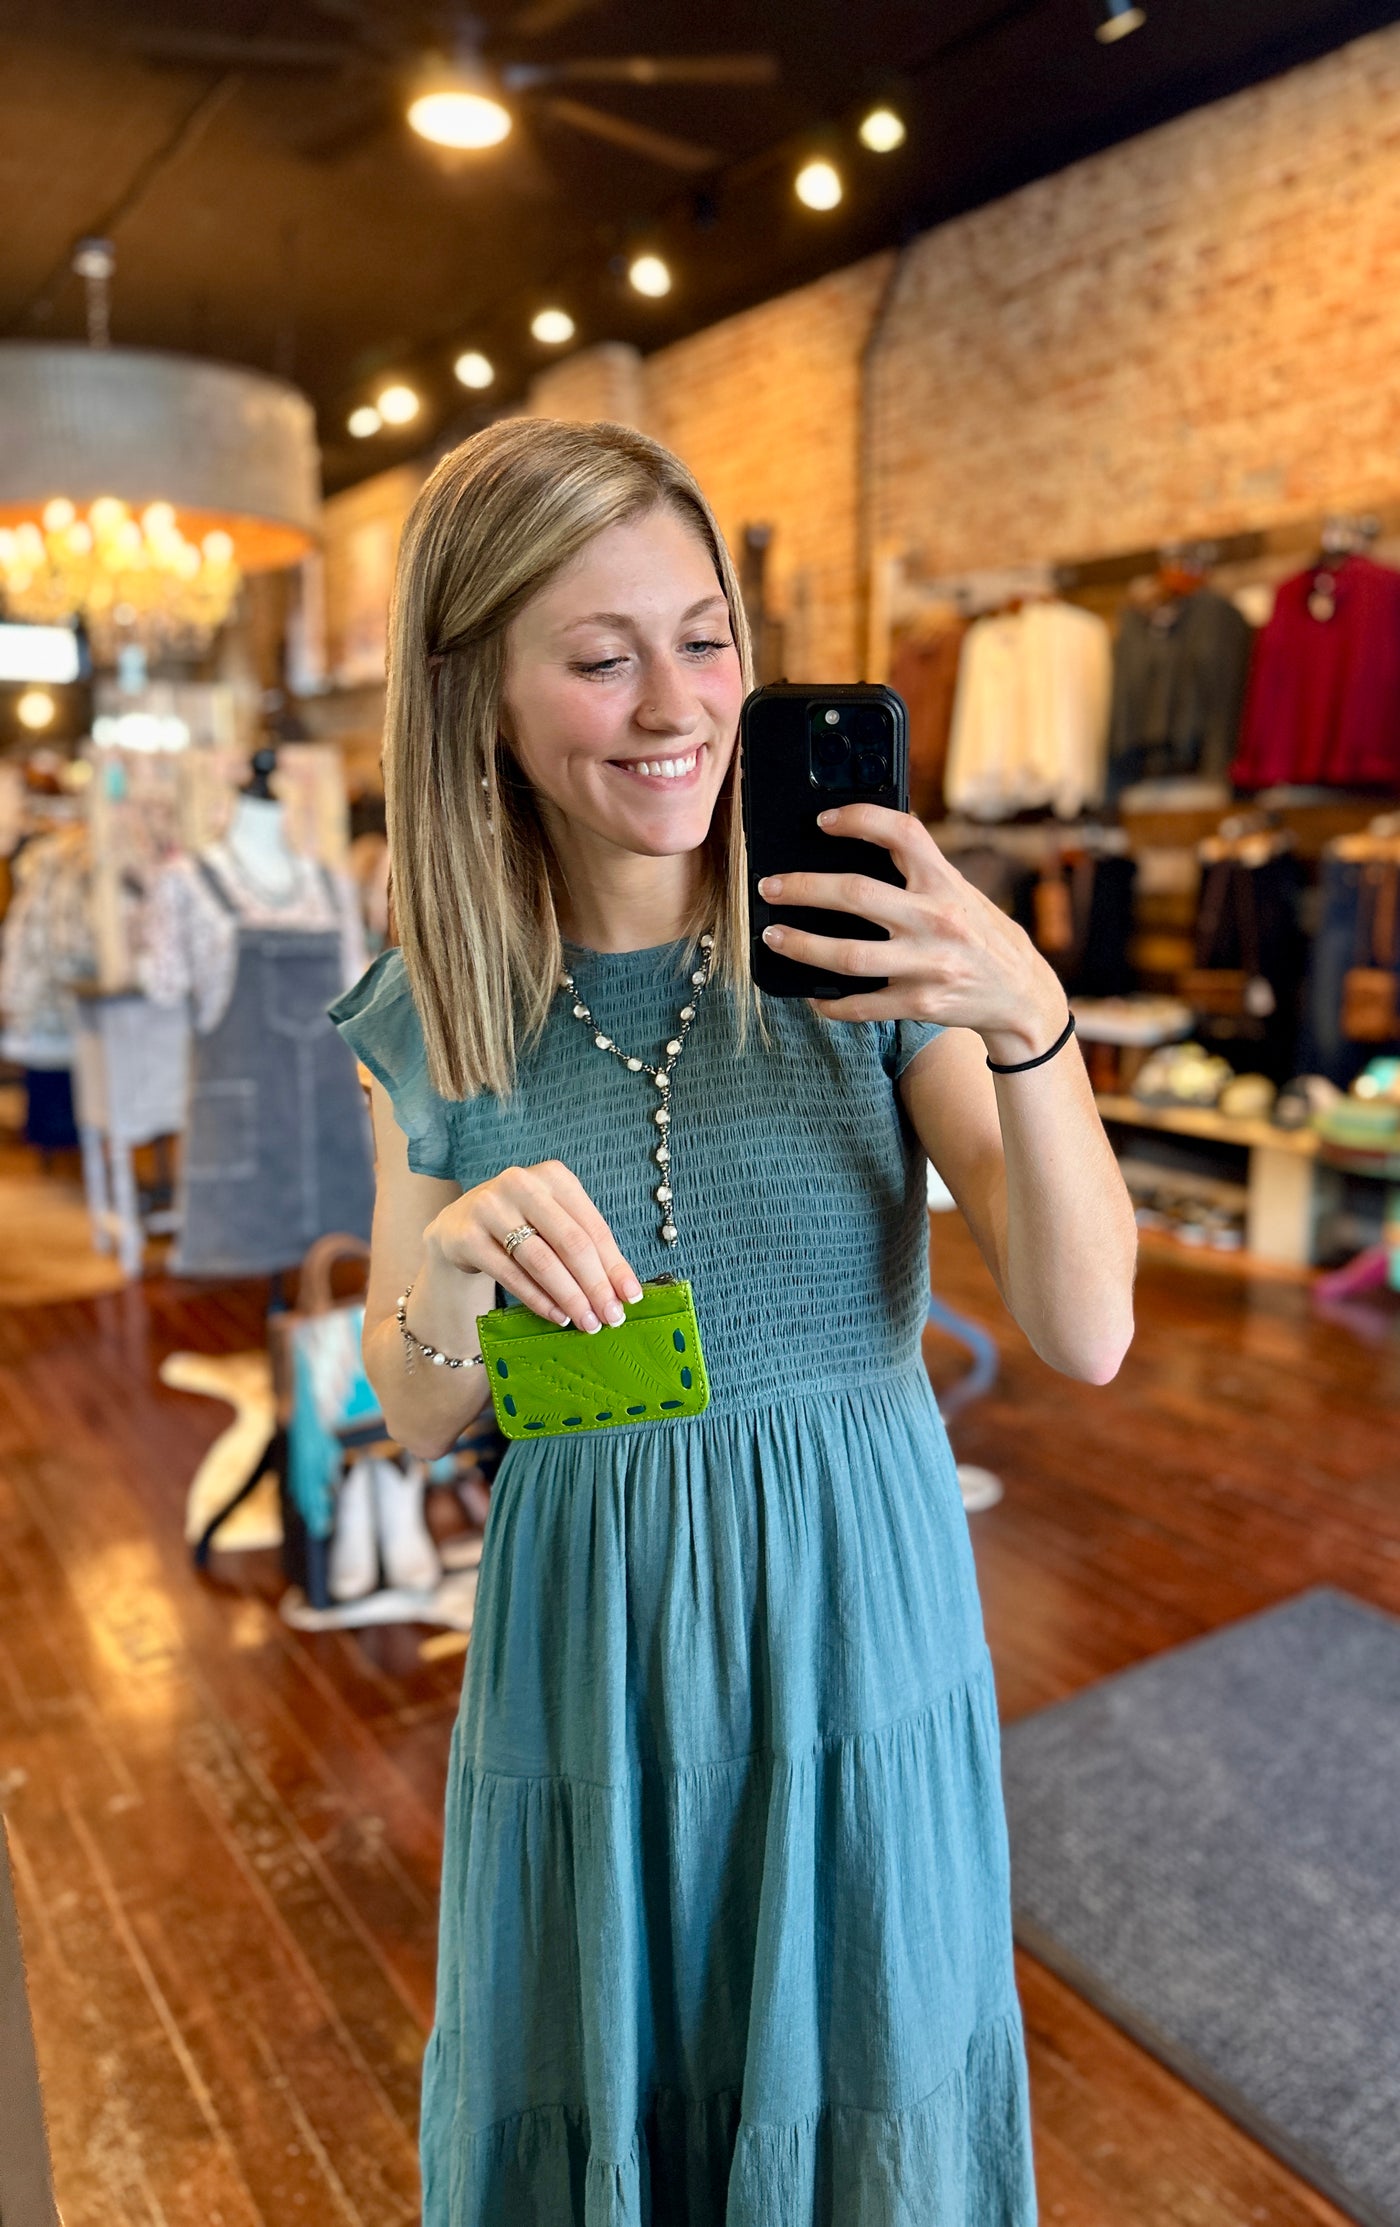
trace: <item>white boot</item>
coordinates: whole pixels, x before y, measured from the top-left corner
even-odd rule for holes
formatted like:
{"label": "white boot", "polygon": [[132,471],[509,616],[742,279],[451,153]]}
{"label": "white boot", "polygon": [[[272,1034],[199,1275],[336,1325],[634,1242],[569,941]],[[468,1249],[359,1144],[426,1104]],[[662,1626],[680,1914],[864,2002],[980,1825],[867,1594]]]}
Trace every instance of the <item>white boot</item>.
{"label": "white boot", "polygon": [[341,1482],[337,1497],[335,1527],[329,1551],[328,1584],[331,1599],[340,1602],[358,1599],[375,1589],[378,1581],[378,1559],[372,1470],[376,1465],[366,1459],[355,1462]]}
{"label": "white boot", "polygon": [[424,1516],[425,1473],[421,1464],[411,1461],[404,1470],[391,1460],[381,1458],[373,1463],[375,1509],[380,1549],[386,1582],[391,1587],[417,1592],[430,1591],[442,1575],[438,1555]]}

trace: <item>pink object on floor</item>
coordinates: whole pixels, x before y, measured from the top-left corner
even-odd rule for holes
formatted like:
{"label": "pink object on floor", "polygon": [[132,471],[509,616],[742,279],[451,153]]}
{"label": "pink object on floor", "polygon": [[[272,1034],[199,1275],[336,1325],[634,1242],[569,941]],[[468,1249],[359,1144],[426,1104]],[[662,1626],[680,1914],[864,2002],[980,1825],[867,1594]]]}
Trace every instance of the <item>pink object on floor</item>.
{"label": "pink object on floor", "polygon": [[1383,1243],[1363,1248],[1349,1261],[1337,1269],[1318,1276],[1312,1286],[1314,1296],[1323,1300],[1348,1297],[1357,1293],[1385,1287],[1388,1278],[1389,1248]]}

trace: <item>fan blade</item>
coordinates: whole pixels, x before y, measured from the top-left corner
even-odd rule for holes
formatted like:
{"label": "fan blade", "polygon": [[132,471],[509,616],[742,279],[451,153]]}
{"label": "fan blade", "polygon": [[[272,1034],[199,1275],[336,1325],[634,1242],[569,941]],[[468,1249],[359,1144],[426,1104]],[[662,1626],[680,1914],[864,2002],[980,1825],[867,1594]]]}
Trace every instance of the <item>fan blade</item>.
{"label": "fan blade", "polygon": [[642,157],[682,171],[697,173],[715,168],[720,159],[719,153],[561,96],[545,95],[538,98],[541,109],[579,130]]}
{"label": "fan blade", "polygon": [[525,87],[572,81],[615,82],[637,85],[698,84],[753,86],[775,82],[779,74],[778,58],[768,53],[681,57],[654,57],[650,56],[581,58],[556,63],[507,65],[501,72],[504,83]]}
{"label": "fan blade", "polygon": [[611,0],[532,0],[532,4],[523,7],[501,27],[501,36],[532,38],[546,35],[586,13],[608,4]]}
{"label": "fan blade", "polygon": [[296,140],[296,152],[305,162],[329,164],[355,153],[389,127],[402,122],[401,106],[382,90],[356,103],[341,114],[308,131]]}
{"label": "fan blade", "polygon": [[175,30],[125,35],[120,44],[147,60],[250,68],[295,69],[348,69],[365,67],[367,56],[352,47],[329,41],[301,41],[259,37],[243,38],[193,30]]}

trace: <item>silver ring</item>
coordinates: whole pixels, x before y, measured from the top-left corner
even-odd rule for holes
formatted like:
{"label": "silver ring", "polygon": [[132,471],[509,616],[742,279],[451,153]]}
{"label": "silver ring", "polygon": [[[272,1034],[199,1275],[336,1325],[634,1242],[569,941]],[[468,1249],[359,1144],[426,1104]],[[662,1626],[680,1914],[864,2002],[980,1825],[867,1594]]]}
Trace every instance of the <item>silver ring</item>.
{"label": "silver ring", "polygon": [[504,1249],[513,1260],[517,1249],[527,1238],[541,1234],[529,1224],[523,1224],[509,1232],[502,1241]]}

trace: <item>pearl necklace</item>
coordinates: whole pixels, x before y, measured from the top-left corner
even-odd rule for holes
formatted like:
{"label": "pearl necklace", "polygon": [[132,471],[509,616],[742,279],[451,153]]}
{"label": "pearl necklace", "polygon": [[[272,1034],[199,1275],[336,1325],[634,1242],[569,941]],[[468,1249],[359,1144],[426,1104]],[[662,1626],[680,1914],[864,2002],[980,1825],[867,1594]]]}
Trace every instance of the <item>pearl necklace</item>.
{"label": "pearl necklace", "polygon": [[662,1176],[653,1193],[663,1213],[658,1233],[665,1244],[675,1244],[679,1235],[674,1216],[670,1091],[672,1073],[678,1061],[713,970],[715,939],[710,933],[699,938],[705,956],[702,966],[690,976],[691,1000],[680,1008],[676,1032],[666,1043],[664,1063],[655,1066],[622,1050],[599,1026],[586,1003],[580,998],[573,974],[564,968],[560,982],[573,996],[572,1016],[589,1029],[597,1049],[616,1058],[630,1073],[646,1073],[662,1098],[652,1117],[661,1134],[653,1154]]}

